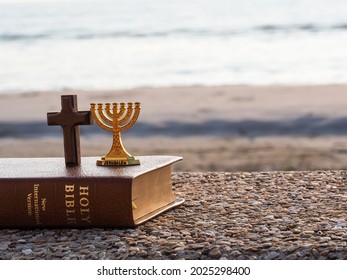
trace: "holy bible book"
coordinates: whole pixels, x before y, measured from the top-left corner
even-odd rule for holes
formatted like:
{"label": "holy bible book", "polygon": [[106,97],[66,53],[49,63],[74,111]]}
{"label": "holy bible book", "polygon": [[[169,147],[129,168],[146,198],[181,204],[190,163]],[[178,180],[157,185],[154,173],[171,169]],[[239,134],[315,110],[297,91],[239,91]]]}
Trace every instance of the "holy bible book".
{"label": "holy bible book", "polygon": [[172,156],[140,156],[141,165],[133,166],[96,166],[97,158],[91,157],[82,158],[81,166],[65,167],[64,158],[22,158],[0,159],[0,228],[51,227],[134,227],[150,219],[163,212],[183,203],[184,199],[176,199],[172,190],[171,171],[172,164],[180,160],[180,157]]}

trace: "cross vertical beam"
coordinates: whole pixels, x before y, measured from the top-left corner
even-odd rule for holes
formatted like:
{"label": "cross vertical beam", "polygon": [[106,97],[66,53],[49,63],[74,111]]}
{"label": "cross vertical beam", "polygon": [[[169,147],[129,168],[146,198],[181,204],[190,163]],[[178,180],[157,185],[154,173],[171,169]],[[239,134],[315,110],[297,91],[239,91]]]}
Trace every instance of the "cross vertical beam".
{"label": "cross vertical beam", "polygon": [[92,119],[90,111],[78,111],[77,104],[77,95],[61,95],[61,105],[62,107],[61,112],[53,112],[47,113],[47,121],[48,125],[57,125],[61,126],[63,130],[64,142],[64,149],[66,167],[80,165],[81,161],[80,148],[80,132],[79,125],[88,125],[92,124]]}

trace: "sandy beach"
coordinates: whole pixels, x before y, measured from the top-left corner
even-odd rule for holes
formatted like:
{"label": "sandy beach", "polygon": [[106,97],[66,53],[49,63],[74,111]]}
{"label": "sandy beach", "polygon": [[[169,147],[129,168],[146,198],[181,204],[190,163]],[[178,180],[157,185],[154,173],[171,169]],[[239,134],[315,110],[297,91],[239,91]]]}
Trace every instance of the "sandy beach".
{"label": "sandy beach", "polygon": [[[52,157],[63,156],[62,132],[60,127],[49,127],[46,123],[46,112],[61,111],[60,95],[77,94],[79,110],[89,110],[89,103],[108,102],[141,102],[141,112],[138,122],[128,131],[122,134],[124,146],[132,155],[169,154],[183,156],[184,160],[174,167],[179,171],[247,171],[345,169],[347,165],[347,85],[317,85],[315,86],[245,86],[142,88],[123,90],[83,91],[67,90],[52,92],[37,92],[5,93],[0,95],[0,157]],[[81,142],[82,156],[101,156],[107,153],[112,141],[111,136],[96,125],[91,126],[81,126]]]}

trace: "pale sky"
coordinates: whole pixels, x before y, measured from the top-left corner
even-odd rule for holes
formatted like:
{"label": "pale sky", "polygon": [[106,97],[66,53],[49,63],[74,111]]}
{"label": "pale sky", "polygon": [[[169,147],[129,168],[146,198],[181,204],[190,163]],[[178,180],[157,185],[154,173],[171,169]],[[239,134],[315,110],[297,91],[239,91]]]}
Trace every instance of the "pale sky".
{"label": "pale sky", "polygon": [[20,2],[47,2],[50,0],[0,0],[0,3],[10,3],[17,2],[15,3]]}
{"label": "pale sky", "polygon": [[[57,2],[72,1],[70,0],[0,0],[0,3],[21,3],[38,2]],[[82,0],[72,0],[75,1],[84,1]]]}
{"label": "pale sky", "polygon": [[[50,0],[0,0],[0,3],[18,3],[33,2],[51,2],[49,1],[53,2]],[[53,0],[56,1],[58,0]]]}

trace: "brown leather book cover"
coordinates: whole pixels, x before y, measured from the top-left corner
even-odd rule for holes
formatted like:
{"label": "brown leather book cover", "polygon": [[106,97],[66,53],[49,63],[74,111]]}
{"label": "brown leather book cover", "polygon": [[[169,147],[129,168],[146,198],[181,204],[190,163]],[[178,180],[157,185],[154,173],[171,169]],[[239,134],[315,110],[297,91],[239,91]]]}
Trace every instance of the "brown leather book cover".
{"label": "brown leather book cover", "polygon": [[91,157],[82,158],[81,166],[66,167],[63,158],[16,158],[0,159],[0,228],[49,227],[133,227],[142,223],[165,211],[183,203],[184,199],[176,199],[172,190],[171,173],[171,165],[182,158],[174,156],[140,156],[141,165],[133,166],[113,166],[108,167],[95,165],[97,158]]}

